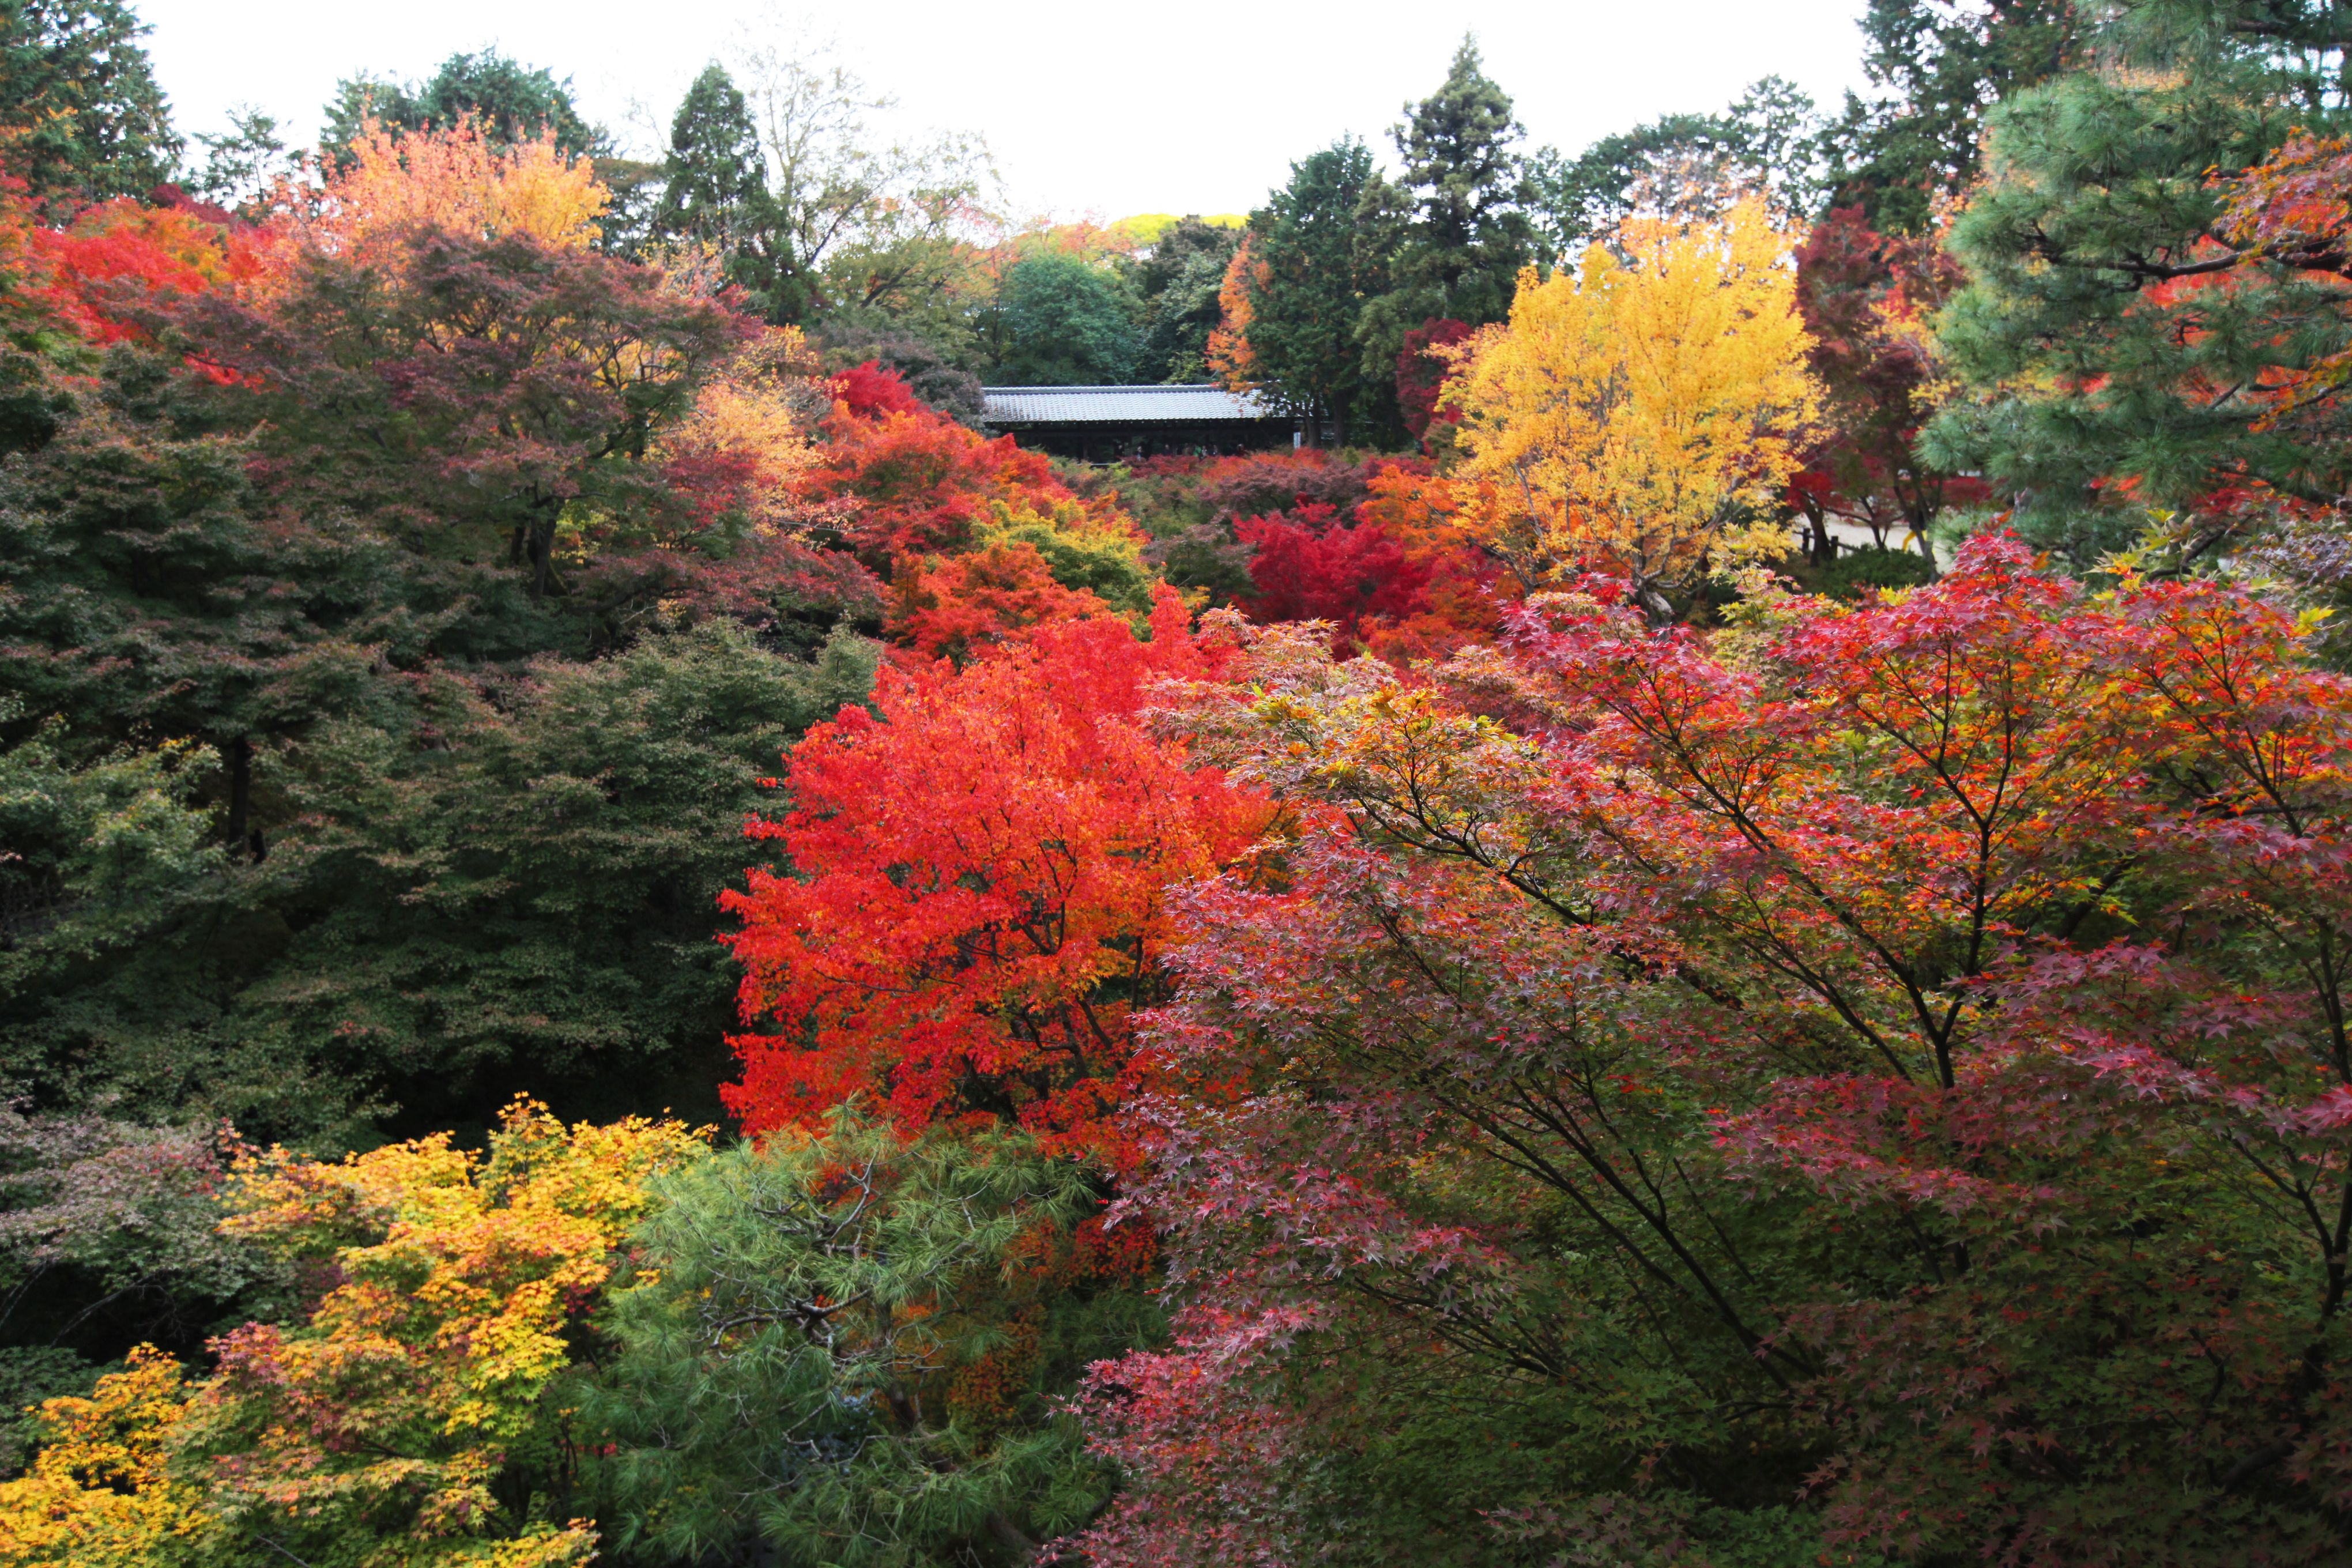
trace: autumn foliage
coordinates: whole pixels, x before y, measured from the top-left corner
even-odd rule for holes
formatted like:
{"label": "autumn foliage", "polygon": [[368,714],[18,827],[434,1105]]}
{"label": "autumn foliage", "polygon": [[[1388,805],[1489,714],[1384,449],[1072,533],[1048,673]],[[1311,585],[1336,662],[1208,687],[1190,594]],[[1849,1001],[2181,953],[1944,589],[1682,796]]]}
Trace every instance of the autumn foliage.
{"label": "autumn foliage", "polygon": [[1630,223],[1621,239],[1628,258],[1595,245],[1574,271],[1523,275],[1509,322],[1486,330],[1460,352],[1460,370],[1439,401],[1461,416],[1462,479],[1493,487],[1477,503],[1479,534],[1486,548],[1529,587],[1588,567],[1623,574],[1655,613],[1664,609],[1659,585],[1685,581],[1706,561],[1775,552],[1781,531],[1759,524],[1792,472],[1817,396],[1802,359],[1808,344],[1782,244],[1759,201],[1743,202],[1721,227],[1646,219]]}
{"label": "autumn foliage", "polygon": [[872,1097],[908,1127],[970,1114],[1013,1121],[1080,1148],[1103,1148],[1103,1116],[1152,1072],[1134,1037],[1134,1016],[1162,995],[1160,952],[1171,932],[1169,889],[1233,863],[1267,821],[1265,804],[1151,735],[1143,720],[1156,681],[1211,678],[1230,655],[1230,645],[1190,630],[1181,603],[1167,595],[1153,612],[1148,638],[1111,616],[1049,623],[965,669],[907,663],[884,674],[870,714],[855,709],[812,731],[789,759],[789,812],[751,830],[784,857],[790,874],[752,871],[747,889],[726,900],[743,924],[729,940],[746,969],[744,1013],[775,1026],[738,1039],[745,1072],[728,1101],[752,1131],[817,1120],[854,1094]]}
{"label": "autumn foliage", "polygon": [[[0,1003],[38,1025],[23,1104],[0,1120],[0,1376],[26,1382],[24,1463],[0,1488],[0,1568],[292,1562],[316,1568],[568,1568],[594,1560],[887,1568],[1310,1568],[1310,1564],[2324,1568],[2352,1541],[2352,701],[2313,587],[2259,580],[2258,510],[2341,566],[2340,424],[2352,143],[2300,133],[2254,166],[2157,184],[2208,216],[2179,251],[2104,255],[2142,361],[2034,374],[2063,419],[2225,414],[2239,437],[2096,477],[2103,520],[2173,492],[2233,528],[2177,552],[2172,514],[2074,575],[2023,540],[2037,496],[1951,548],[1956,509],[1997,499],[1959,457],[2029,377],[1955,389],[2069,237],[2038,229],[2002,275],[1840,206],[1798,233],[1676,121],[1580,258],[1541,254],[1535,162],[1446,237],[1448,136],[1501,153],[1510,112],[1466,47],[1394,182],[1344,142],[1313,280],[1364,293],[1323,413],[1399,450],[1194,451],[1082,465],[958,422],[976,342],[1078,278],[1106,324],[1237,389],[1274,372],[1267,216],[1230,244],[1194,222],[1164,252],[1086,224],[989,248],[951,225],[891,242],[972,255],[1003,316],[948,354],[885,322],[922,289],[873,256],[753,254],[776,191],[747,99],[713,66],[673,142],[671,195],[698,158],[709,211],[648,220],[555,137],[382,127],[229,213],[173,194],[68,208],[0,184],[0,443],[9,449],[0,558]],[[298,1068],[324,1111],[265,1151],[160,1079],[203,1077],[257,1142]],[[871,296],[810,330],[776,324],[865,268]],[[123,1111],[52,1118],[101,1065]],[[627,1112],[682,1090],[730,1132]],[[1918,552],[1839,565],[1855,530]],[[82,1325],[155,1294],[158,1328]],[[1997,124],[1990,162],[2023,159],[2022,114]]]}
{"label": "autumn foliage", "polygon": [[1455,410],[1441,407],[1440,395],[1453,368],[1441,351],[1458,345],[1474,336],[1474,330],[1465,322],[1445,318],[1430,318],[1420,327],[1406,331],[1395,371],[1398,401],[1407,431],[1417,439],[1426,435],[1433,421],[1452,423],[1459,417]]}
{"label": "autumn foliage", "polygon": [[90,1395],[46,1400],[37,1410],[44,1443],[26,1473],[0,1484],[0,1560],[16,1568],[141,1568],[194,1560],[215,1531],[200,1490],[169,1476],[167,1439],[186,1412],[191,1392],[180,1364],[151,1345],[134,1347],[121,1371],[100,1378]]}
{"label": "autumn foliage", "polygon": [[879,566],[897,556],[961,549],[992,516],[992,503],[1069,500],[1071,492],[1055,479],[1044,454],[1019,448],[1009,437],[991,440],[927,410],[903,411],[887,398],[866,404],[865,413],[845,401],[826,425],[824,447],[802,480],[808,492],[832,499],[844,510],[841,534],[864,558]]}
{"label": "autumn foliage", "polygon": [[[2351,690],[2300,661],[2294,622],[2223,586],[2130,582],[2102,595],[2046,573],[2014,542],[1982,540],[1936,586],[1855,609],[1768,595],[1718,639],[1651,632],[1611,578],[1529,602],[1507,641],[1417,689],[1276,630],[1194,721],[1201,754],[1303,811],[1345,814],[1294,841],[1280,887],[1213,881],[1182,900],[1179,1001],[1150,1032],[1174,1084],[1248,1081],[1237,1099],[1158,1094],[1129,1113],[1151,1154],[1141,1200],[1168,1239],[1175,1278],[1207,1288],[1188,1364],[1148,1357],[1102,1381],[1142,1394],[1105,1411],[1113,1450],[1179,1493],[1130,1500],[1101,1528],[1110,1561],[1291,1560],[1294,1540],[1382,1539],[1348,1465],[1402,1432],[1470,1445],[1505,1498],[1558,1463],[1582,1474],[1578,1505],[1497,1523],[1564,1546],[1604,1527],[1649,1550],[1697,1528],[1729,1470],[1789,1477],[1835,1550],[1932,1555],[2001,1537],[2026,1561],[2221,1561],[2252,1532],[2285,1561],[2322,1561],[2344,1487],[2347,1272],[2335,1229],[2351,1207],[2352,1058],[2338,1024]],[[1205,1412],[1280,1431],[1339,1471],[1261,1507],[1260,1444],[1186,1447]],[[1484,1428],[1442,1437],[1401,1394],[1443,1364],[1480,1390]],[[1544,1436],[1573,1408],[1624,1411],[1642,1438]],[[1268,1367],[1234,1390],[1235,1344],[1303,1373],[1308,1342],[1325,1372],[1292,1384]]]}
{"label": "autumn foliage", "polygon": [[1928,237],[1883,236],[1871,229],[1859,208],[1840,208],[1816,224],[1796,253],[1798,300],[1811,343],[1807,361],[1821,389],[1820,426],[1790,489],[1791,499],[1814,529],[1817,553],[1826,545],[1826,523],[1832,519],[1866,529],[1879,546],[1909,547],[1925,539],[1927,527],[1949,507],[1982,502],[1983,485],[1937,469],[1917,455],[1920,428],[1939,402],[1939,368],[1928,322],[1964,280],[1960,265]]}
{"label": "autumn foliage", "polygon": [[414,1561],[487,1561],[517,1567],[586,1561],[595,1536],[577,1523],[522,1517],[499,1496],[509,1460],[542,1460],[552,1437],[540,1396],[571,1360],[568,1342],[614,1264],[617,1246],[645,1206],[646,1182],[705,1152],[701,1138],[672,1121],[567,1127],[537,1106],[520,1102],[506,1111],[485,1156],[465,1153],[442,1134],[327,1164],[273,1151],[243,1166],[232,1229],[317,1270],[326,1286],[300,1324],[246,1326],[218,1342],[219,1373],[189,1412],[180,1445],[208,1458],[215,1509],[266,1537],[279,1518],[296,1519],[295,1540],[382,1531],[406,1537]]}
{"label": "autumn foliage", "polygon": [[582,249],[599,236],[596,221],[609,205],[612,194],[596,179],[589,157],[567,157],[556,148],[553,132],[507,148],[495,144],[471,120],[435,132],[403,134],[371,122],[345,151],[345,161],[317,187],[282,183],[275,194],[277,219],[268,231],[271,237],[295,249],[361,259],[381,259],[422,229],[484,241],[515,237],[552,249]]}

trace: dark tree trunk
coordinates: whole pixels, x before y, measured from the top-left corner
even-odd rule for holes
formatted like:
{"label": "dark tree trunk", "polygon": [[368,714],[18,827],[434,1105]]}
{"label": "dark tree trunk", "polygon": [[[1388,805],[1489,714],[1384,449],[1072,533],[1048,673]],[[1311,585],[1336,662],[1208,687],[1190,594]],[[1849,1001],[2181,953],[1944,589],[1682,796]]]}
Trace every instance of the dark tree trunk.
{"label": "dark tree trunk", "polygon": [[228,741],[225,748],[229,774],[226,832],[232,859],[249,858],[257,864],[266,856],[266,841],[262,832],[250,828],[252,750],[248,736],[240,734]]}
{"label": "dark tree trunk", "polygon": [[228,742],[226,749],[229,769],[229,791],[227,835],[232,842],[241,841],[246,833],[249,811],[250,780],[250,745],[247,737],[238,734]]}
{"label": "dark tree trunk", "polygon": [[556,526],[554,520],[550,518],[544,521],[533,524],[530,531],[528,545],[531,574],[530,597],[535,601],[544,599],[551,584],[551,552]]}

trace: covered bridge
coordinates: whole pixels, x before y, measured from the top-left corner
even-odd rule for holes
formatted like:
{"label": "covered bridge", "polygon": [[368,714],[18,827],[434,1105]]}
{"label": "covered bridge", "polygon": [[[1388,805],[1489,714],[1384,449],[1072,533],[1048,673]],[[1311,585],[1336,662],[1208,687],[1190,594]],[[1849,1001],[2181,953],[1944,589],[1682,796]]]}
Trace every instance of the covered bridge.
{"label": "covered bridge", "polygon": [[1236,394],[1211,384],[984,387],[983,421],[993,433],[1013,435],[1020,446],[1097,463],[1167,454],[1221,455],[1294,445],[1297,426],[1254,393]]}

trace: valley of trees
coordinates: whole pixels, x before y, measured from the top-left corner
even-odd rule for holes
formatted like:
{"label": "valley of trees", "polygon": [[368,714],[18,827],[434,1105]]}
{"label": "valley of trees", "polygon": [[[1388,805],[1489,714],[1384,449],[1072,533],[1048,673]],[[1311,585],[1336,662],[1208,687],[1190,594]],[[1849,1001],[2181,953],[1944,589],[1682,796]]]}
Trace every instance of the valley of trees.
{"label": "valley of trees", "polygon": [[[2352,1560],[2352,7],[2329,0],[1865,0],[1866,95],[1820,107],[1780,79],[1568,153],[1528,145],[1496,68],[1467,39],[1380,145],[1339,136],[1246,214],[1019,224],[979,135],[887,141],[881,96],[821,51],[751,50],[712,63],[650,153],[587,120],[557,69],[480,49],[417,81],[355,75],[301,150],[259,109],[214,134],[176,127],[123,0],[0,1],[0,1568],[1909,1568],[2335,1564]],[[987,432],[982,384],[1213,383],[1257,391],[1320,437],[1291,452],[1073,464]]]}

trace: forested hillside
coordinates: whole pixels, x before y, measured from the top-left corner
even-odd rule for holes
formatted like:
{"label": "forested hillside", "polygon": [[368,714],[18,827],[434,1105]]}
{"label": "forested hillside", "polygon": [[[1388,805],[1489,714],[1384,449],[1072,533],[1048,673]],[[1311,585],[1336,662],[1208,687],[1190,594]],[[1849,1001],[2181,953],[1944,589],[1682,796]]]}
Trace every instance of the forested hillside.
{"label": "forested hillside", "polygon": [[[1471,37],[1379,144],[1339,135],[1249,212],[1044,225],[1009,219],[982,134],[886,139],[878,93],[820,51],[739,50],[694,79],[656,148],[591,122],[556,67],[461,50],[425,80],[347,79],[302,150],[261,110],[206,134],[178,126],[121,0],[0,0],[0,1568],[1919,1568],[2339,1564],[2352,1560],[2352,8],[2328,0],[1866,0],[1863,95],[1823,108],[1779,79],[1569,152],[1533,145]],[[1297,420],[1294,450],[1066,462],[985,427],[982,386],[1219,383]]]}

